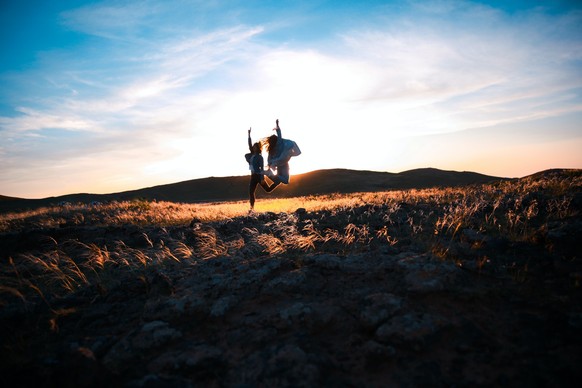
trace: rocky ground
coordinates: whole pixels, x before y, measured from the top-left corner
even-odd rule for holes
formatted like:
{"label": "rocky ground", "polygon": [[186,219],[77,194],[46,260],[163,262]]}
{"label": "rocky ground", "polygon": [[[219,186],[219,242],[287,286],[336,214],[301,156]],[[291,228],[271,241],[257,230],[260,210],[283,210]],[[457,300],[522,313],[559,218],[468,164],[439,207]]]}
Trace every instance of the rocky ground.
{"label": "rocky ground", "polygon": [[[582,376],[582,296],[580,278],[579,238],[582,224],[579,214],[545,227],[540,236],[524,241],[463,228],[447,240],[416,240],[411,230],[391,228],[392,241],[378,239],[380,229],[369,218],[383,209],[364,207],[340,213],[298,211],[293,214],[268,213],[211,223],[192,222],[189,226],[158,227],[152,226],[94,226],[22,231],[3,235],[3,246],[14,258],[17,252],[40,251],[55,243],[62,255],[76,253],[80,257],[92,250],[123,243],[126,255],[179,253],[190,247],[192,256],[139,268],[122,266],[72,292],[50,297],[6,298],[0,314],[2,354],[0,382],[5,386],[65,387],[104,386],[156,387],[235,386],[338,386],[461,387],[494,386],[562,387],[579,386]],[[402,204],[394,214],[393,220],[423,209]],[[342,236],[333,240],[333,224]],[[86,252],[76,246],[70,241],[83,242]],[[285,237],[294,234],[293,245]],[[438,248],[447,245],[447,255]]]}

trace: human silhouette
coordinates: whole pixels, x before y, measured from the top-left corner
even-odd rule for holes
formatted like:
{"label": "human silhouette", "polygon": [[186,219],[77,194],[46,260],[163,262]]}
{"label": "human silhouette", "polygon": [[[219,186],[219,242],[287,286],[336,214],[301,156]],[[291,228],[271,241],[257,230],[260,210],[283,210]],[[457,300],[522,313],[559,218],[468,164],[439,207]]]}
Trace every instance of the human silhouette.
{"label": "human silhouette", "polygon": [[269,136],[264,142],[266,145],[268,153],[268,168],[265,172],[265,175],[274,183],[269,186],[269,192],[273,190],[282,183],[288,185],[290,177],[289,162],[291,157],[300,155],[301,151],[295,142],[291,140],[282,138],[281,130],[279,126],[279,121],[277,118],[276,123],[276,127],[272,129],[278,134]]}
{"label": "human silhouette", "polygon": [[251,172],[249,187],[250,212],[253,211],[256,199],[255,194],[256,189],[259,184],[267,192],[273,191],[272,190],[264,178],[264,159],[261,153],[262,151],[262,145],[260,142],[252,143],[251,136],[251,127],[248,130],[248,144],[250,153],[245,154],[245,158],[249,164],[249,168]]}

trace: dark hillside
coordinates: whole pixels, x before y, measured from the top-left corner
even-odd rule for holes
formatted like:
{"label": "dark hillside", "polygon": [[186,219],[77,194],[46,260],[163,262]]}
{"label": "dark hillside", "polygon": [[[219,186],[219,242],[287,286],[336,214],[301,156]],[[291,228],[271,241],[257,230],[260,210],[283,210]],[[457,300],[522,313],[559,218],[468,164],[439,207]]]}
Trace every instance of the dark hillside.
{"label": "dark hillside", "polygon": [[568,176],[574,176],[578,175],[580,170],[578,169],[550,169],[546,170],[540,171],[539,172],[529,175],[523,178],[538,179],[540,179],[549,177],[557,175]]}
{"label": "dark hillside", "polygon": [[465,171],[461,172],[451,171],[446,171],[433,168],[418,169],[410,170],[395,175],[394,179],[396,185],[405,188],[418,188],[441,187],[450,187],[461,186],[478,183],[477,184],[489,183],[495,180],[499,180],[502,178],[496,178],[478,173]]}
{"label": "dark hillside", "polygon": [[[276,198],[336,193],[371,192],[399,189],[464,186],[465,185],[486,183],[500,180],[505,178],[494,177],[471,172],[446,171],[430,168],[395,173],[338,169],[319,170],[292,176],[289,185],[281,185],[271,195],[257,188],[257,198],[277,197]],[[115,200],[123,200],[140,199],[189,203],[214,202],[243,200],[248,198],[248,176],[233,176],[231,177],[211,177],[111,194],[74,194],[35,200],[20,199],[0,201],[0,211],[31,208],[66,202],[74,203],[79,202],[88,203],[94,201],[103,202]]]}
{"label": "dark hillside", "polygon": [[0,195],[0,202],[5,201],[9,201],[20,200],[20,198],[11,197],[7,196]]}

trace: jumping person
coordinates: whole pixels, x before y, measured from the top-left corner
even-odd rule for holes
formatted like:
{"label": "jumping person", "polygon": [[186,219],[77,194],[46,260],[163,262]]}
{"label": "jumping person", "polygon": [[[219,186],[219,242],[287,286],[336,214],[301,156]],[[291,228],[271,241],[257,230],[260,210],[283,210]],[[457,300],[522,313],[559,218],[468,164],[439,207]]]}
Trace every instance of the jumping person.
{"label": "jumping person", "polygon": [[248,144],[250,153],[244,155],[249,164],[249,168],[251,172],[249,187],[250,212],[254,210],[256,186],[260,184],[266,192],[270,192],[272,190],[264,178],[264,160],[261,154],[262,150],[262,146],[260,142],[252,143],[251,136],[251,128],[248,129]]}
{"label": "jumping person", "polygon": [[[291,140],[282,138],[281,131],[279,124],[278,118],[276,121],[276,127],[272,129],[278,134],[269,136],[264,142],[266,143],[268,154],[268,169],[265,173],[269,179],[274,183],[269,186],[269,192],[275,189],[280,183],[288,184],[290,179],[289,166],[289,161],[291,157],[300,155],[301,151],[295,142]],[[276,169],[276,174],[272,171]]]}

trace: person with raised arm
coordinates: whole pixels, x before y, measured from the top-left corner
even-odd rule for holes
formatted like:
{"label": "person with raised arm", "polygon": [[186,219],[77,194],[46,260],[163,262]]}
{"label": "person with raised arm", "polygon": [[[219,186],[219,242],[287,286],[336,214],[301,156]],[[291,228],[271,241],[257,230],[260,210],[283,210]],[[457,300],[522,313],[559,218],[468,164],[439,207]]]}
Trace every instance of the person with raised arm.
{"label": "person with raised arm", "polygon": [[283,138],[281,132],[278,118],[276,121],[276,127],[272,129],[278,134],[271,136],[264,140],[268,153],[268,168],[264,174],[274,183],[269,186],[268,192],[274,190],[280,183],[289,184],[290,176],[289,161],[291,157],[298,156],[302,153],[295,141]]}
{"label": "person with raised arm", "polygon": [[260,184],[266,192],[272,191],[264,178],[264,159],[262,155],[262,143],[260,142],[252,143],[251,136],[251,127],[248,130],[248,144],[250,153],[245,154],[245,158],[249,165],[251,173],[249,185],[249,190],[250,212],[254,211],[254,205],[256,200],[255,193],[257,186]]}

